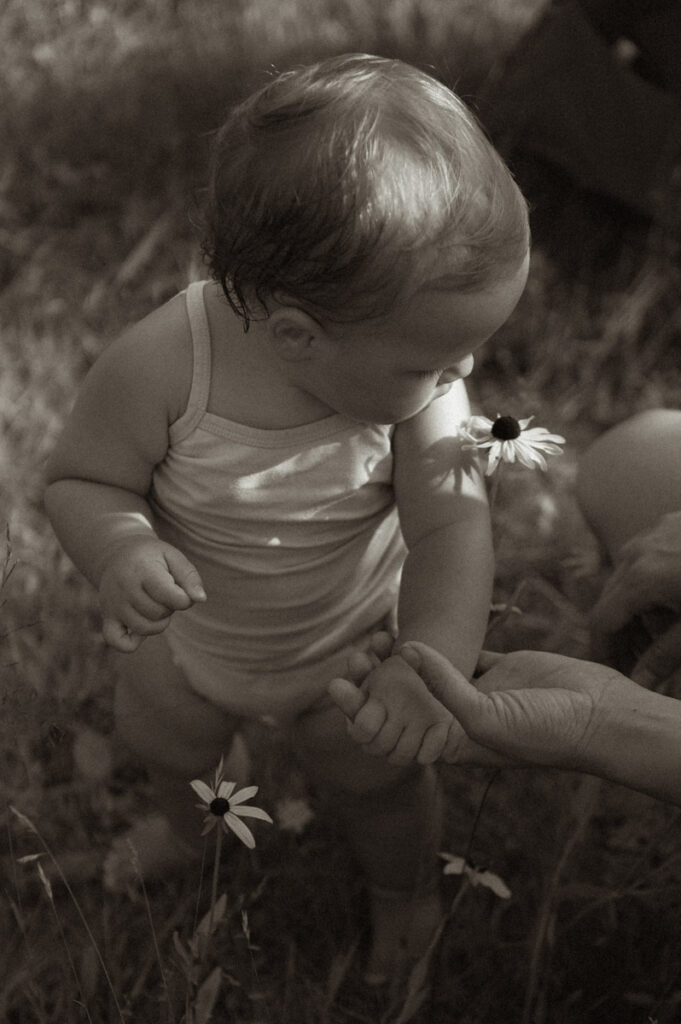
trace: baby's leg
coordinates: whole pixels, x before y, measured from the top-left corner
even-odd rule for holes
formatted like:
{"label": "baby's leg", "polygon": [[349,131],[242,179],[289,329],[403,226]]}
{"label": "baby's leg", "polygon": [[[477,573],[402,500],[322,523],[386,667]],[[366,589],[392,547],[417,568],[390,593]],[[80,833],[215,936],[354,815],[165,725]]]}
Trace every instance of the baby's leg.
{"label": "baby's leg", "polygon": [[[118,887],[132,875],[127,840],[132,842],[138,854],[142,873],[149,876],[200,853],[203,841],[200,837],[203,817],[196,807],[197,798],[189,784],[192,779],[207,776],[216,768],[222,754],[230,749],[238,721],[190,690],[184,675],[173,660],[165,637],[147,637],[137,652],[117,657],[117,682],[115,700],[115,716],[118,733],[129,748],[145,764],[161,815],[138,823],[129,834],[116,844],[105,868],[105,877],[111,889]],[[241,782],[248,767],[244,747],[235,743],[241,764],[232,765],[236,781]]]}
{"label": "baby's leg", "polygon": [[641,531],[653,526],[662,514],[681,509],[681,412],[673,410],[650,410],[637,415],[607,431],[590,446],[580,460],[577,484],[577,494],[583,513],[611,559],[625,542]]}
{"label": "baby's leg", "polygon": [[439,781],[432,767],[415,766],[401,767],[390,765],[386,760],[369,756],[347,737],[344,715],[335,707],[320,707],[303,716],[295,726],[293,738],[297,755],[313,781],[327,789],[335,799],[334,807],[344,826],[350,844],[364,870],[369,889],[373,931],[373,940],[366,979],[377,982],[392,974],[402,960],[422,955],[441,918],[439,883],[440,871],[437,856],[441,834],[442,811]]}

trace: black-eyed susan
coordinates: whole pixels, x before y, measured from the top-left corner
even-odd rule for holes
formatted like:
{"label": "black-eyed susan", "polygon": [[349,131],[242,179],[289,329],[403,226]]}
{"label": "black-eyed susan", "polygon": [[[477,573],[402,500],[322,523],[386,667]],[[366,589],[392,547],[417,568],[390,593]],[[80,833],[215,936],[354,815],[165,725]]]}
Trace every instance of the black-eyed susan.
{"label": "black-eyed susan", "polygon": [[488,457],[485,475],[490,476],[501,462],[513,463],[517,461],[528,468],[532,469],[538,467],[545,471],[547,467],[545,455],[563,454],[560,446],[566,441],[561,435],[549,433],[544,427],[528,427],[534,417],[518,420],[511,416],[499,416],[493,421],[483,416],[473,416],[461,424],[461,431],[467,442],[462,447],[466,450],[488,450]]}
{"label": "black-eyed susan", "polygon": [[189,783],[202,802],[198,807],[206,813],[202,835],[207,835],[221,820],[223,829],[226,833],[231,831],[250,849],[255,848],[255,839],[252,832],[241,819],[245,817],[255,818],[272,824],[272,818],[263,809],[245,803],[257,794],[259,786],[249,786],[237,791],[235,782],[222,780],[222,760],[215,774],[214,788],[198,778]]}

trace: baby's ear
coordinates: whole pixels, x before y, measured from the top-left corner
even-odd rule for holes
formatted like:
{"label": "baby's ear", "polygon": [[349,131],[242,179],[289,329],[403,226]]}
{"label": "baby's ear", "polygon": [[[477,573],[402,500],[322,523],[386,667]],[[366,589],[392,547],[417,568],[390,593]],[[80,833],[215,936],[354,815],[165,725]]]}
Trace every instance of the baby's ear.
{"label": "baby's ear", "polygon": [[297,308],[284,306],[272,311],[267,322],[270,338],[277,354],[283,360],[289,362],[307,361],[315,357],[319,343],[323,339],[324,331],[320,324],[304,311]]}

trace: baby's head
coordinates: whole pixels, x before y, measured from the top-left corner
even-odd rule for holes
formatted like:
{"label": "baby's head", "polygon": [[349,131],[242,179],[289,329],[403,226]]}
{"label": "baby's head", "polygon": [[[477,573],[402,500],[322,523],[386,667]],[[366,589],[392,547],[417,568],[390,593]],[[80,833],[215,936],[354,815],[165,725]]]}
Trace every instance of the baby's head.
{"label": "baby's head", "polygon": [[327,323],[349,323],[382,316],[434,274],[447,274],[453,288],[462,293],[481,292],[517,269],[526,254],[529,238],[526,204],[509,171],[468,109],[451,91],[426,74],[399,61],[364,55],[345,55],[277,76],[235,109],[216,137],[213,152],[205,248],[213,274],[243,322],[266,315],[271,301],[286,301]]}

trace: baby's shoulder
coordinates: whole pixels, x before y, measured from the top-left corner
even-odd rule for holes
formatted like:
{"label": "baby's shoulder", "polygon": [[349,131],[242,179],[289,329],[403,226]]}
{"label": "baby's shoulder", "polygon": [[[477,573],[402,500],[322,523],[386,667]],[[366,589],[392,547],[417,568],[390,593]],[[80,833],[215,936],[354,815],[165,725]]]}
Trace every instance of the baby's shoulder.
{"label": "baby's shoulder", "polygon": [[124,331],[106,350],[103,358],[114,370],[124,374],[138,385],[143,384],[163,402],[168,411],[169,422],[179,419],[186,407],[191,387],[193,368],[193,355],[191,335],[184,294],[180,293],[172,298]]}

